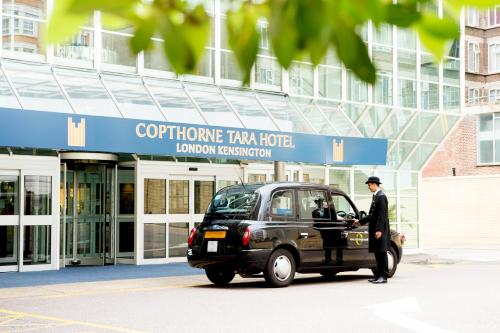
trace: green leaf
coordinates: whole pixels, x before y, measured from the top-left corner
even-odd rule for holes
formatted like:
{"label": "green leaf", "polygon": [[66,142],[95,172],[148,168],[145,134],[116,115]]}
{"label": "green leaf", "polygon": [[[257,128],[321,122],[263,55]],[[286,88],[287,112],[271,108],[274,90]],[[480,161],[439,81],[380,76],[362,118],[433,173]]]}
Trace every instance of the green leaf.
{"label": "green leaf", "polygon": [[[74,13],[89,13],[97,10],[108,13],[113,14],[118,14],[123,12],[128,11],[136,5],[140,5],[142,0],[70,0],[71,4],[70,7],[70,11]],[[58,0],[54,1],[57,3]]]}
{"label": "green leaf", "polygon": [[270,9],[269,26],[269,34],[273,49],[273,51],[282,67],[289,68],[293,59],[295,58],[297,52],[299,35],[295,26],[295,20],[298,9],[298,0],[271,0],[270,3],[271,11]]}
{"label": "green leaf", "polygon": [[400,27],[408,27],[412,24],[419,20],[421,16],[417,10],[416,5],[410,5],[398,3],[399,4],[391,4],[387,5],[386,10],[386,22]]}
{"label": "green leaf", "polygon": [[423,30],[436,38],[447,39],[453,39],[458,38],[460,34],[460,30],[459,23],[453,19],[448,17],[440,18],[433,14],[423,12],[420,20],[416,23],[419,31]]}
{"label": "green leaf", "polygon": [[227,13],[227,28],[230,46],[233,51],[237,61],[244,75],[243,83],[248,84],[250,80],[250,73],[258,52],[259,38],[259,34],[256,27],[257,23],[257,16],[255,11],[251,5],[244,4],[236,11],[231,11]]}
{"label": "green leaf", "polygon": [[157,15],[151,15],[143,19],[137,27],[134,32],[134,36],[130,39],[132,51],[136,54],[140,52],[148,49],[152,44],[151,40],[157,27]]}
{"label": "green leaf", "polygon": [[349,69],[353,71],[359,78],[368,83],[374,84],[376,80],[376,70],[369,56],[366,45],[363,41],[360,36],[356,34],[353,28],[346,27],[342,29],[342,25],[338,24],[332,36],[332,40],[339,58],[345,65]]}
{"label": "green leaf", "polygon": [[[49,19],[47,30],[47,41],[50,43],[59,43],[67,40],[79,31],[81,26],[88,22],[91,13],[83,13],[79,14],[69,13],[68,11],[73,0],[59,0],[55,1],[53,11]],[[64,26],[64,29],[60,28]]]}
{"label": "green leaf", "polygon": [[115,30],[120,30],[131,26],[130,20],[127,19],[123,17],[105,12],[101,12],[101,22],[102,26],[104,29]]}
{"label": "green leaf", "polygon": [[205,46],[209,40],[210,24],[209,17],[204,10],[203,6],[199,5],[192,11],[183,12],[173,9],[166,11],[159,20],[160,24],[160,32],[164,40],[164,50],[168,58],[170,63],[176,72],[180,74],[193,72],[196,68],[205,50]]}

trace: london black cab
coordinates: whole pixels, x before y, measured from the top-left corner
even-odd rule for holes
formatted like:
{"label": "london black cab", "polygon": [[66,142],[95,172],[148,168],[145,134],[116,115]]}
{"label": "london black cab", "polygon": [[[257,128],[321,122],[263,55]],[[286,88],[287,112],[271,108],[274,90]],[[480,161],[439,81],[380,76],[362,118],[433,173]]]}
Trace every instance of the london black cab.
{"label": "london black cab", "polygon": [[[344,271],[353,271],[363,268],[375,270],[376,264],[373,254],[368,252],[368,225],[357,227],[352,225],[354,220],[364,216],[366,212],[359,212],[349,197],[341,190],[319,185],[296,183],[270,183],[266,184],[236,185],[221,189],[213,198],[207,210],[203,222],[191,231],[188,240],[187,260],[191,266],[204,269],[209,280],[215,284],[222,285],[231,282],[236,274],[247,277],[263,276],[270,285],[276,287],[285,287],[293,281],[295,273],[318,273],[328,277]],[[388,252],[390,278],[394,275],[402,256],[402,237],[391,229],[391,246]]]}

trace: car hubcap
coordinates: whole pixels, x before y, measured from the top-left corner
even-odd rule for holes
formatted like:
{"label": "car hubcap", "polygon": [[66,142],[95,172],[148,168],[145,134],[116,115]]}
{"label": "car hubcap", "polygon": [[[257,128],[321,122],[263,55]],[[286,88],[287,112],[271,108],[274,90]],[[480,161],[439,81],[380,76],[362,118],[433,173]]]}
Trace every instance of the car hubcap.
{"label": "car hubcap", "polygon": [[285,256],[282,255],[277,258],[274,263],[274,274],[276,278],[280,281],[284,281],[288,279],[291,273],[291,263],[289,259]]}
{"label": "car hubcap", "polygon": [[388,264],[388,269],[390,273],[393,270],[395,258],[393,256],[392,252],[388,251],[387,250]]}

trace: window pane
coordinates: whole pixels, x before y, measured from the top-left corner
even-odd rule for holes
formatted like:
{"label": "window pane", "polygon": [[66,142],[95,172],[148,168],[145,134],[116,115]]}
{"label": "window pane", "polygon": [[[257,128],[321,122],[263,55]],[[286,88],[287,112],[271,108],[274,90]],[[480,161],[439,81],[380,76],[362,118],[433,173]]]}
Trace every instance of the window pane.
{"label": "window pane", "polygon": [[313,80],[313,72],[312,65],[299,63],[293,63],[289,70],[290,86],[290,92],[293,94],[303,95],[307,95],[312,96],[314,91]]}
{"label": "window pane", "polygon": [[399,105],[403,107],[414,108],[416,108],[416,81],[412,80],[408,80],[400,79],[399,82],[399,88],[398,86],[399,94]]}
{"label": "window pane", "polygon": [[18,215],[19,211],[18,190],[18,176],[0,176],[0,215]]}
{"label": "window pane", "polygon": [[492,140],[490,141],[480,141],[479,144],[479,157],[480,163],[492,163],[493,161],[493,142]]}
{"label": "window pane", "polygon": [[421,82],[421,95],[422,101],[421,105],[422,109],[427,110],[439,110],[439,87],[437,83]]}
{"label": "window pane", "polygon": [[369,211],[372,200],[372,196],[371,194],[368,196],[355,196],[354,198],[354,202],[359,211],[365,211],[367,214]]}
{"label": "window pane", "polygon": [[401,196],[416,196],[418,193],[418,175],[417,173],[405,172],[400,172],[400,190]]}
{"label": "window pane", "polygon": [[348,170],[330,170],[329,173],[329,183],[331,187],[334,187],[340,189],[348,194],[350,194],[350,171]]}
{"label": "window pane", "polygon": [[225,51],[221,51],[221,78],[231,80],[243,81],[244,77],[241,72],[233,52]]}
{"label": "window pane", "polygon": [[87,73],[82,71],[78,71],[57,69],[55,72],[59,79],[62,85],[65,89],[78,113],[92,115],[118,117],[122,117],[118,110],[105,89],[101,81],[96,73]]}
{"label": "window pane", "polygon": [[298,197],[298,204],[300,212],[300,219],[330,219],[328,201],[326,196],[326,192],[320,191],[306,191],[301,190],[297,191]]}
{"label": "window pane", "polygon": [[249,93],[241,91],[229,90],[223,90],[224,95],[229,101],[242,119],[247,128],[273,130],[277,130],[277,129],[272,120],[267,115],[253,93]]}
{"label": "window pane", "polygon": [[[496,139],[495,144],[495,161],[496,163],[500,163],[500,117],[496,117],[495,120],[495,135]],[[499,115],[500,115],[500,114],[496,114]]]}
{"label": "window pane", "polygon": [[[317,100],[316,103],[321,109],[327,118],[330,119],[331,123],[334,124],[335,128],[340,135],[347,136],[351,136],[356,137],[361,135],[357,130],[354,125],[349,119],[342,111],[337,102],[328,101],[322,100]],[[346,107],[349,108],[349,103]]]}
{"label": "window pane", "polygon": [[373,60],[379,73],[388,74],[393,74],[393,48],[391,47],[382,46],[374,45],[373,48]]}
{"label": "window pane", "polygon": [[386,118],[391,111],[391,109],[382,107],[368,107],[366,109],[358,120],[357,125],[363,135],[367,137],[371,137],[375,132],[379,126]]}
{"label": "window pane", "polygon": [[149,69],[157,70],[166,71],[172,72],[173,71],[168,61],[164,50],[164,46],[162,41],[152,40],[153,49],[148,51],[144,52],[144,68]]}
{"label": "window pane", "polygon": [[273,86],[277,88],[281,89],[281,67],[275,59],[262,57],[257,56],[255,66],[255,77],[256,83],[266,85]]}
{"label": "window pane", "polygon": [[436,114],[432,113],[422,112],[414,119],[412,123],[409,127],[404,134],[402,138],[403,140],[414,141],[419,141],[424,132],[426,131],[437,116]]}
{"label": "window pane", "polygon": [[214,54],[216,52],[210,49],[206,48],[198,66],[191,75],[187,75],[183,76],[188,80],[193,78],[193,74],[195,76],[207,78],[213,78],[213,74]]}
{"label": "window pane", "polygon": [[372,171],[364,170],[355,170],[354,173],[354,191],[355,195],[369,195],[371,196],[372,194],[365,183],[367,181],[368,177],[372,175]]}
{"label": "window pane", "polygon": [[416,47],[416,35],[414,31],[410,29],[397,28],[398,47],[409,49],[415,49]]}
{"label": "window pane", "polygon": [[459,117],[457,116],[441,115],[439,120],[434,124],[430,131],[422,141],[426,142],[439,144],[445,136],[451,129],[455,124],[458,121]]}
{"label": "window pane", "polygon": [[294,210],[294,206],[293,193],[290,191],[282,191],[274,194],[271,203],[271,207],[270,209],[273,216],[291,217],[295,216]]}
{"label": "window pane", "polygon": [[216,87],[212,86],[193,85],[187,85],[187,88],[190,94],[196,102],[207,119],[209,124],[213,125],[235,127],[243,127],[242,123],[238,119]]}
{"label": "window pane", "polygon": [[50,67],[43,65],[26,64],[7,62],[2,63],[6,71],[19,95],[25,109],[32,110],[72,113],[69,104],[63,95],[51,72]]}
{"label": "window pane", "polygon": [[12,226],[0,226],[0,266],[11,265],[18,265],[18,226]]}
{"label": "window pane", "polygon": [[0,107],[13,108],[20,108],[20,106],[15,96],[12,91],[7,82],[1,73],[0,74]]}
{"label": "window pane", "polygon": [[421,58],[421,79],[423,80],[435,82],[437,83],[439,81],[439,77],[438,72],[439,74],[438,66],[435,62],[435,60],[432,55],[426,53],[422,53]]}
{"label": "window pane", "polygon": [[415,146],[416,145],[415,143],[407,142],[397,142],[399,143],[395,143],[395,145],[393,149],[388,153],[387,160],[387,165],[393,168],[398,168],[400,165],[407,157]]}
{"label": "window pane", "polygon": [[136,65],[136,56],[131,52],[130,47],[130,36],[126,36],[102,32],[102,48],[101,55],[103,63],[135,67]]}
{"label": "window pane", "polygon": [[405,235],[406,239],[406,241],[404,245],[405,248],[418,248],[419,241],[418,230],[418,224],[408,224],[404,223],[402,224],[401,225],[401,232]]}
{"label": "window pane", "polygon": [[142,82],[141,79],[134,77],[103,75],[102,78],[116,99],[125,118],[159,120],[163,122],[164,118],[160,111],[153,103],[153,102]]}
{"label": "window pane", "polygon": [[347,96],[348,100],[352,101],[363,102],[368,102],[368,84],[362,81],[353,74],[349,72],[347,76]]}
{"label": "window pane", "polygon": [[355,214],[355,212],[353,208],[349,202],[344,196],[340,195],[333,195],[333,197],[332,197],[335,210],[337,214],[336,220],[339,221],[346,219],[348,214],[356,215]]}
{"label": "window pane", "polygon": [[166,192],[165,188],[166,182],[164,179],[144,179],[144,214],[165,214],[166,210],[165,206],[166,198],[165,194]]}
{"label": "window pane", "polygon": [[145,223],[144,226],[144,259],[166,258],[166,224],[160,223]]}
{"label": "window pane", "polygon": [[276,120],[280,127],[281,131],[300,132],[304,132],[309,133],[313,132],[309,125],[305,122],[303,117],[300,114],[290,103],[289,99],[282,96],[273,95],[269,94],[259,94],[258,96],[263,103],[266,108],[273,116]]}
{"label": "window pane", "polygon": [[342,95],[342,70],[335,68],[318,66],[319,83],[318,92],[320,96],[328,98],[337,99],[341,99]]}
{"label": "window pane", "polygon": [[195,189],[194,187],[195,195],[195,214],[204,214],[207,209],[215,192],[215,181],[195,181]]}
{"label": "window pane", "polygon": [[398,49],[398,73],[399,77],[416,78],[416,52],[412,51]]}
{"label": "window pane", "polygon": [[248,182],[251,183],[265,183],[266,181],[266,174],[260,174],[250,173],[252,174],[248,174]]}
{"label": "window pane", "polygon": [[419,170],[428,159],[432,153],[436,149],[436,145],[430,144],[422,144],[424,143],[418,145],[417,149],[414,152],[409,158],[401,167],[402,169],[409,170]]}
{"label": "window pane", "polygon": [[309,183],[319,184],[321,185],[325,184],[324,179],[325,174],[325,170],[322,168],[304,168],[303,174],[303,178],[304,182]]}
{"label": "window pane", "polygon": [[319,133],[327,135],[340,135],[325,118],[321,113],[318,108],[310,99],[306,98],[294,98],[293,101],[295,105],[303,114],[308,120],[315,129]]}
{"label": "window pane", "polygon": [[54,46],[55,56],[66,59],[77,60],[91,63],[94,59],[94,32],[86,30],[83,30],[73,36],[67,41],[63,43]]}
{"label": "window pane", "polygon": [[450,58],[446,58],[443,63],[443,71],[444,83],[446,83],[456,85],[460,85],[460,60]]}
{"label": "window pane", "polygon": [[135,183],[119,183],[119,214],[124,215],[130,214],[134,214],[134,205],[135,201],[134,198],[135,192],[134,187]]}
{"label": "window pane", "polygon": [[452,112],[459,113],[460,111],[460,89],[459,87],[449,86],[444,85],[443,88],[443,107],[445,112]]}
{"label": "window pane", "polygon": [[385,24],[381,24],[378,28],[374,27],[373,36],[373,42],[375,43],[388,45],[392,45],[393,37],[392,39],[392,34],[393,30],[392,25]]}
{"label": "window pane", "polygon": [[51,226],[43,225],[28,225],[24,227],[24,238],[23,261],[23,265],[42,264],[51,264]]}
{"label": "window pane", "polygon": [[189,214],[189,180],[169,180],[169,214]]}
{"label": "window pane", "polygon": [[187,241],[189,230],[189,223],[169,223],[169,257],[186,257],[187,253]]}
{"label": "window pane", "polygon": [[411,118],[414,113],[412,112],[414,111],[397,109],[384,124],[376,136],[376,137],[381,138],[392,139],[396,137],[399,133],[406,125]]}
{"label": "window pane", "polygon": [[25,176],[24,181],[25,197],[24,201],[25,209],[24,215],[51,215],[52,189],[52,176]]}
{"label": "window pane", "polygon": [[145,78],[145,82],[152,92],[169,121],[176,122],[194,124],[205,124],[204,120],[196,109],[179,82],[172,80],[158,80]]}
{"label": "window pane", "polygon": [[393,103],[393,81],[392,76],[385,76],[377,75],[377,82],[373,88],[374,90],[374,102],[379,104],[392,105]]}
{"label": "window pane", "polygon": [[418,220],[418,198],[401,198],[401,204],[400,202],[401,212],[401,222],[417,222]]}
{"label": "window pane", "polygon": [[377,171],[376,174],[380,179],[382,183],[381,188],[386,195],[389,196],[395,196],[396,194],[396,189],[397,179],[396,181],[397,176],[395,172],[389,171]]}
{"label": "window pane", "polygon": [[134,221],[118,221],[118,250],[117,257],[122,258],[133,258],[134,256],[135,248],[134,244],[135,234],[134,225],[135,225]]}

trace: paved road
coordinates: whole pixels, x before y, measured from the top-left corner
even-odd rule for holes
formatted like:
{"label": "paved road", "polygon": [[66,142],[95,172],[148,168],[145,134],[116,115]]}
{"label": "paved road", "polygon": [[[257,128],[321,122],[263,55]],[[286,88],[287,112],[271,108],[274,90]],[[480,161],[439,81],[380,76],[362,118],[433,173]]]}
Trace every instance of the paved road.
{"label": "paved road", "polygon": [[80,283],[0,289],[0,332],[239,332],[423,332],[427,333],[472,332],[500,332],[500,305],[500,261],[481,262],[425,261],[414,260],[400,266],[397,275],[386,285],[371,285],[366,280],[370,277],[369,270],[342,274],[328,281],[318,275],[300,275],[291,287],[280,289],[267,288],[261,280],[238,278],[226,288],[218,288],[211,285],[203,275]]}

